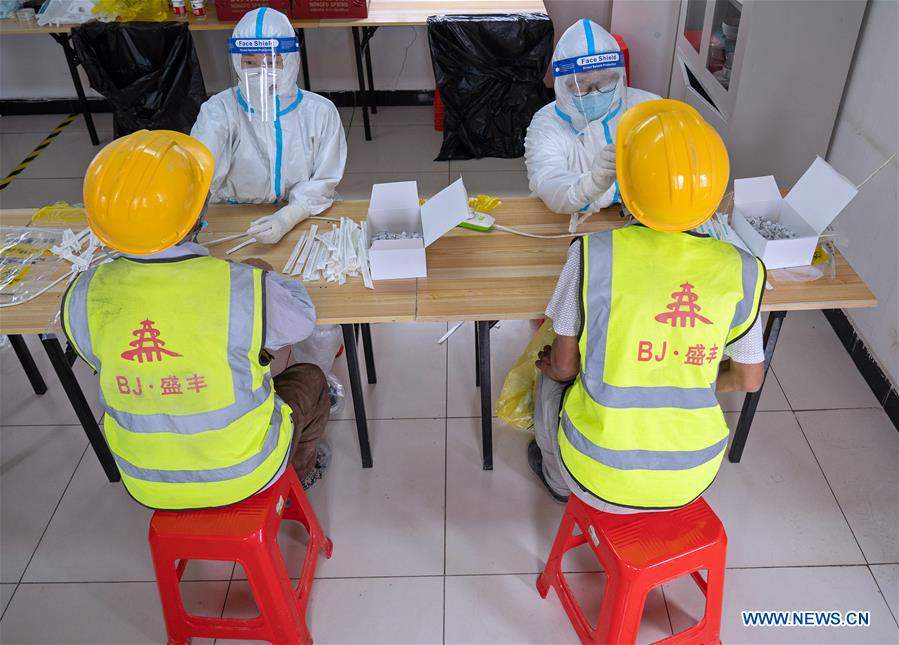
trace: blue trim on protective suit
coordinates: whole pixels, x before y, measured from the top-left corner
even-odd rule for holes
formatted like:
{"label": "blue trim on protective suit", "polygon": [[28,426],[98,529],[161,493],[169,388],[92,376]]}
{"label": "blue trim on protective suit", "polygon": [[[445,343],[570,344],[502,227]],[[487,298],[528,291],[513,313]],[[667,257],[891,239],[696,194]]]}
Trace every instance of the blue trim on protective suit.
{"label": "blue trim on protective suit", "polygon": [[585,33],[587,45],[588,53],[590,55],[596,54],[594,38],[590,24],[590,22],[588,19],[584,18],[582,22]]}
{"label": "blue trim on protective suit", "polygon": [[241,93],[239,87],[235,87],[236,99],[238,103],[244,111],[251,114],[254,113],[254,110],[248,106],[247,102],[246,102]]}
{"label": "blue trim on protective suit", "polygon": [[303,95],[302,91],[298,87],[297,92],[297,97],[288,107],[283,110],[278,110],[278,117],[283,116],[291,112],[299,106],[303,99]]}
{"label": "blue trim on protective suit", "polygon": [[579,135],[581,134],[576,128],[573,124],[571,117],[561,110],[556,103],[556,105],[554,105],[554,109],[558,117],[568,124],[572,131]]}
{"label": "blue trim on protective suit", "polygon": [[256,31],[255,38],[263,38],[263,25],[264,15],[267,10],[267,7],[261,7],[258,12],[256,20]]}
{"label": "blue trim on protective suit", "polygon": [[621,107],[623,100],[619,99],[618,105],[603,118],[601,122],[604,132],[605,139],[607,144],[611,144],[612,140],[608,122],[617,115]]}
{"label": "blue trim on protective suit", "polygon": [[276,150],[274,173],[274,183],[275,201],[279,201],[281,194],[281,172],[283,143],[283,139],[280,118],[280,97],[276,97],[276,117],[274,123]]}

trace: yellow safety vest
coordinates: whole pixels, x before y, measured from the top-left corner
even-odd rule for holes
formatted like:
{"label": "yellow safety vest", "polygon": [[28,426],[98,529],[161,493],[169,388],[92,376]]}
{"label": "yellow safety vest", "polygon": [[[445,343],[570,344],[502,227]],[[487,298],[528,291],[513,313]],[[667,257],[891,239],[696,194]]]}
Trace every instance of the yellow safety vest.
{"label": "yellow safety vest", "polygon": [[576,482],[592,494],[614,504],[638,508],[668,508],[682,506],[699,497],[714,479],[726,448],[729,431],[714,392],[718,369],[724,347],[746,333],[757,318],[765,281],[765,268],[760,260],[724,242],[693,234],[658,232],[640,225],[582,237],[582,329],[579,339],[581,372],[564,397],[560,419],[559,440],[563,464]]}
{"label": "yellow safety vest", "polygon": [[258,269],[205,256],[188,256],[167,260],[144,261],[123,257],[80,274],[62,299],[64,333],[77,351],[99,374],[101,400],[105,408],[104,432],[127,490],[137,501],[152,508],[179,509],[227,505],[246,498],[263,488],[278,472],[287,455],[292,433],[290,408],[275,396],[271,374],[261,355],[264,345],[264,273]]}

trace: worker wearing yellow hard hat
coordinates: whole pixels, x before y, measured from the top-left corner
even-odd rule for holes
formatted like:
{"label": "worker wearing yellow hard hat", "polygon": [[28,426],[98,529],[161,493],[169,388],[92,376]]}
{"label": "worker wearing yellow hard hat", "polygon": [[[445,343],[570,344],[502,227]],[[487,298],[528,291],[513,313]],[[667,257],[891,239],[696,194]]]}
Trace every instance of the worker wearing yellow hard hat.
{"label": "worker wearing yellow hard hat", "polygon": [[[538,355],[539,377],[535,415],[536,440],[528,448],[528,462],[554,498],[563,502],[572,492],[591,506],[610,512],[647,511],[685,506],[703,493],[715,477],[727,443],[728,431],[715,391],[758,390],[764,377],[761,332],[758,319],[765,278],[762,261],[732,245],[689,231],[714,213],[728,184],[729,164],[726,149],[718,133],[688,104],[662,99],[640,103],[622,116],[617,133],[617,175],[623,202],[640,224],[585,236],[573,244],[547,311],[558,337]],[[730,370],[718,372],[724,356],[730,357]]]}
{"label": "worker wearing yellow hard hat", "polygon": [[90,226],[99,239],[112,248],[126,253],[141,255],[162,251],[180,242],[195,227],[205,203],[213,175],[214,160],[211,153],[200,141],[179,132],[143,130],[121,138],[104,147],[94,158],[85,176],[84,187],[84,201]]}
{"label": "worker wearing yellow hard hat", "polygon": [[618,182],[623,202],[636,219],[648,227],[661,231],[684,231],[702,224],[714,213],[722,198],[728,183],[730,166],[726,148],[718,133],[690,106],[680,101],[660,99],[640,104],[625,113],[619,124],[616,148]]}
{"label": "worker wearing yellow hard hat", "polygon": [[203,226],[204,210],[213,173],[213,156],[201,142],[179,132],[142,130],[113,141],[97,154],[84,177],[84,200],[90,226],[99,239],[123,255],[78,275],[62,300],[62,323],[71,345],[96,370],[105,407],[104,432],[128,492],[140,503],[154,508],[177,509],[226,505],[251,496],[275,480],[291,461],[306,486],[314,484],[327,466],[329,453],[320,442],[331,406],[324,374],[314,365],[292,365],[274,378],[269,367],[272,353],[306,338],[314,329],[315,309],[302,285],[264,270],[260,261],[237,264],[214,258],[195,239]]}

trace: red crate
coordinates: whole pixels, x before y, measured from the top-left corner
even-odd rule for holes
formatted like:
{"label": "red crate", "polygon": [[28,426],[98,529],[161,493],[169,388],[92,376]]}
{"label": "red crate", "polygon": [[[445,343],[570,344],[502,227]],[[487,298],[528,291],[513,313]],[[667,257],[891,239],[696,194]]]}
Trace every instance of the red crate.
{"label": "red crate", "polygon": [[366,18],[368,14],[368,0],[294,0],[293,18],[303,20],[330,19],[353,19]]}
{"label": "red crate", "polygon": [[292,17],[291,0],[215,0],[216,13],[219,21],[238,21],[246,13],[254,9],[264,6],[274,9],[283,13],[289,17]]}

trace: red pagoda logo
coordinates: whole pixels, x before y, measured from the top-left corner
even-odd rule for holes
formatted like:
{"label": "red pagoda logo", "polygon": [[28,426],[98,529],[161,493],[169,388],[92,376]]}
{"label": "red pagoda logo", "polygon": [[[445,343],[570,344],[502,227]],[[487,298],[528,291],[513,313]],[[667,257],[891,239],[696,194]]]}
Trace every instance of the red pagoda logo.
{"label": "red pagoda logo", "polygon": [[174,357],[181,357],[182,355],[163,348],[165,342],[159,339],[160,331],[154,327],[154,321],[145,320],[141,322],[141,328],[133,331],[132,335],[136,336],[137,340],[132,341],[128,344],[133,348],[122,353],[121,357],[130,361],[145,362],[162,361],[163,355]]}
{"label": "red pagoda logo", "polygon": [[674,301],[665,306],[669,311],[656,315],[655,320],[664,324],[669,324],[673,327],[685,327],[689,324],[691,328],[695,326],[697,320],[705,324],[713,324],[710,320],[698,313],[702,309],[696,302],[699,296],[691,290],[695,287],[689,283],[682,283],[681,291],[670,294]]}

